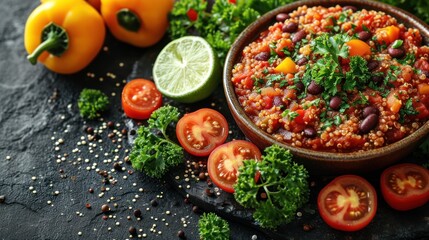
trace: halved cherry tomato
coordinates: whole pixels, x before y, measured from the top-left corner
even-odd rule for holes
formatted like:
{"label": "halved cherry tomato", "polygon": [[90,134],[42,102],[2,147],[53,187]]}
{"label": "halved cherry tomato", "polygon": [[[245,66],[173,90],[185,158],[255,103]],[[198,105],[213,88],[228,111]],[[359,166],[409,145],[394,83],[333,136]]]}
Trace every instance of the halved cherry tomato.
{"label": "halved cherry tomato", "polygon": [[429,170],[426,169],[418,165],[409,163],[405,163],[392,166],[383,171],[380,180],[381,192],[386,202],[394,209],[404,211],[420,207],[429,201]]}
{"label": "halved cherry tomato", "polygon": [[354,175],[344,175],[336,178],[321,190],[318,196],[318,206],[319,212],[323,220],[331,227],[338,230],[347,231],[356,231],[361,229],[368,225],[375,215],[377,208],[377,198],[375,190],[371,184],[361,177]]}
{"label": "halved cherry tomato", "polygon": [[126,115],[131,118],[136,119],[148,119],[152,113],[162,105],[162,94],[158,90],[153,82],[149,80],[143,79],[134,79],[127,83],[124,88],[122,92],[122,106]]}
{"label": "halved cherry tomato", "polygon": [[208,171],[210,178],[218,187],[227,192],[231,193],[235,192],[233,186],[236,182],[238,177],[238,168],[243,165],[243,161],[252,159],[261,160],[261,153],[257,146],[250,142],[242,140],[235,140],[219,146],[211,153],[208,159],[207,165]]}
{"label": "halved cherry tomato", "polygon": [[189,153],[196,156],[207,156],[218,146],[224,143],[228,135],[229,128],[227,121],[223,115],[217,111],[208,108],[204,108],[194,112],[186,114],[179,120],[176,126],[176,135],[182,147]]}

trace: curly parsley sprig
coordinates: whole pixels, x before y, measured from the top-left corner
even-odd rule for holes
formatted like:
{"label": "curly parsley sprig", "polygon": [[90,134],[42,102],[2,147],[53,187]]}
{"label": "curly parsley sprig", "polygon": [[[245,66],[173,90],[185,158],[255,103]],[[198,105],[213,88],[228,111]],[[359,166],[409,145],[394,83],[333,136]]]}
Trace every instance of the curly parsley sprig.
{"label": "curly parsley sprig", "polygon": [[[277,145],[273,145],[265,149],[262,161],[243,161],[244,165],[239,170],[239,174],[237,182],[234,186],[235,191],[234,196],[237,201],[245,207],[256,209],[252,216],[263,228],[275,228],[282,224],[290,223],[294,218],[297,209],[302,207],[309,199],[308,173],[304,166],[299,165],[292,160],[292,155],[289,150],[284,149]],[[260,174],[259,182],[255,182],[255,175]],[[266,200],[260,197],[261,191],[266,195]]]}
{"label": "curly parsley sprig", "polygon": [[80,113],[81,116],[88,119],[94,119],[100,117],[102,112],[106,111],[108,108],[109,104],[109,100],[106,94],[105,94],[99,90],[95,89],[83,89],[80,94],[79,97],[78,102],[78,106]]}
{"label": "curly parsley sprig", "polygon": [[201,239],[206,240],[226,240],[230,239],[230,230],[229,225],[227,221],[221,218],[214,213],[207,213],[209,214],[204,213],[201,217],[198,223],[199,228],[199,232]]}
{"label": "curly parsley sprig", "polygon": [[147,126],[141,126],[138,130],[138,136],[136,139],[129,157],[133,167],[137,170],[143,171],[151,177],[160,178],[167,172],[169,168],[177,165],[183,161],[184,157],[183,148],[171,140],[169,138],[166,132],[169,125],[178,120],[180,114],[177,108],[168,105],[163,107],[162,107],[152,113]]}

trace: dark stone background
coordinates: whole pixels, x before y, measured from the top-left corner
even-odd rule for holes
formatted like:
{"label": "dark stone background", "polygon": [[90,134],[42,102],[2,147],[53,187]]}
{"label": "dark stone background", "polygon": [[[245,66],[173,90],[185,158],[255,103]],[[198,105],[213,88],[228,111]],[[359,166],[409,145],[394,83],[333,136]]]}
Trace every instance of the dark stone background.
{"label": "dark stone background", "polygon": [[[143,230],[139,234],[147,233],[147,239],[178,239],[176,235],[179,230],[184,230],[188,239],[199,239],[197,224],[200,215],[191,211],[195,203],[202,210],[216,211],[220,215],[229,219],[232,234],[230,239],[251,239],[254,235],[261,239],[429,239],[429,205],[405,213],[392,211],[379,196],[379,209],[373,222],[365,229],[356,233],[344,233],[330,229],[325,225],[316,212],[315,199],[318,191],[331,178],[314,178],[311,201],[302,211],[302,217],[274,232],[260,230],[250,219],[250,212],[238,207],[229,194],[221,193],[216,197],[209,197],[205,195],[206,181],[195,181],[189,173],[190,182],[185,181],[187,166],[181,166],[173,171],[163,180],[150,179],[142,173],[132,173],[132,167],[123,162],[129,148],[129,135],[113,137],[118,142],[114,143],[106,136],[114,130],[102,128],[107,121],[115,121],[117,130],[135,128],[136,123],[125,118],[120,107],[120,95],[124,81],[139,77],[151,78],[151,68],[157,54],[168,39],[151,48],[139,49],[120,43],[108,36],[106,40],[107,51],[102,51],[92,64],[78,74],[64,76],[50,72],[41,65],[31,66],[25,58],[26,54],[23,45],[23,34],[26,18],[40,1],[24,1],[4,0],[0,7],[0,91],[0,195],[5,195],[5,202],[0,204],[0,239],[129,239],[128,227],[132,226]],[[79,116],[76,101],[81,90],[86,87],[100,89],[111,97],[111,107],[102,120],[86,122]],[[210,98],[197,104],[182,105],[164,100],[180,108],[182,113],[195,110],[202,107],[211,107],[221,111],[229,120],[232,133],[228,138],[244,138],[233,122],[226,105],[221,86]],[[87,134],[82,130],[84,125],[103,130],[100,134],[102,140],[91,153],[87,145],[78,145],[83,139],[88,143]],[[102,182],[103,178],[95,170],[106,170],[112,178],[108,184]],[[379,171],[366,176],[377,189]],[[139,222],[133,214],[134,209],[142,209],[143,217]],[[109,204],[111,210],[107,215],[101,212],[102,204]],[[116,160],[126,171],[115,171],[112,166]],[[310,224],[315,228],[308,232],[303,231],[303,224]],[[187,156],[189,163],[206,160]],[[184,203],[186,193],[192,203]],[[155,199],[159,206],[153,207],[150,202]],[[91,210],[84,207],[88,202],[92,205]],[[56,145],[59,139],[63,139],[65,143]],[[88,188],[93,188],[95,193],[89,193]],[[99,196],[105,187],[104,196]],[[155,234],[150,228],[156,228]]]}

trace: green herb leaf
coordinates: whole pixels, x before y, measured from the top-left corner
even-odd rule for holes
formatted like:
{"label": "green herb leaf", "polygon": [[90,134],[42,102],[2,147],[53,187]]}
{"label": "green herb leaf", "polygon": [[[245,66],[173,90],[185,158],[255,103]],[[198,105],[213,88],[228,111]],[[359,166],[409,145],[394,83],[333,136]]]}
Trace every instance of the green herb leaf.
{"label": "green herb leaf", "polygon": [[[293,157],[290,151],[277,145],[273,145],[265,149],[262,161],[243,161],[244,165],[239,168],[239,174],[237,182],[234,186],[235,191],[234,196],[237,201],[245,207],[254,208],[255,210],[253,217],[263,228],[275,228],[282,224],[286,224],[293,220],[298,209],[304,206],[309,197],[308,174],[307,170],[301,165],[296,164],[292,159]],[[259,194],[262,192],[266,193],[267,199],[260,199]],[[257,173],[260,173],[260,180],[257,184],[254,179]]]}
{"label": "green herb leaf", "polygon": [[405,121],[405,117],[408,116],[413,115],[417,115],[420,113],[415,109],[414,108],[412,104],[412,100],[411,98],[406,101],[406,102],[401,108],[399,112],[399,121],[400,123],[404,123]]}
{"label": "green herb leaf", "polygon": [[80,113],[81,116],[88,119],[94,119],[101,116],[101,113],[107,110],[109,104],[109,100],[106,94],[105,94],[99,90],[93,89],[83,89],[80,94],[78,101],[78,106]]}
{"label": "green herb leaf", "polygon": [[403,40],[397,39],[399,40],[395,40],[392,45],[392,48],[396,49],[401,47],[403,44]]}
{"label": "green herb leaf", "polygon": [[200,218],[198,223],[200,238],[203,240],[226,240],[230,239],[230,230],[229,225],[227,221],[221,218],[214,213],[203,213],[203,214]]}
{"label": "green herb leaf", "polygon": [[166,132],[169,125],[178,120],[180,114],[177,108],[168,105],[158,109],[152,113],[151,117],[148,120],[148,126],[141,126],[138,130],[138,136],[135,140],[134,145],[129,156],[133,167],[137,170],[144,171],[149,177],[161,178],[168,170],[170,168],[177,165],[183,161],[184,155],[182,147],[170,140]]}

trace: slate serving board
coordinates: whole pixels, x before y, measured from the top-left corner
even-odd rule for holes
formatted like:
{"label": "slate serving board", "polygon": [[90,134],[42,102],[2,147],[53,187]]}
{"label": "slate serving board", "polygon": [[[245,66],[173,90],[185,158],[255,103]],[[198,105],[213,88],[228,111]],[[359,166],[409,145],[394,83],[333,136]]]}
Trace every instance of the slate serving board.
{"label": "slate serving board", "polygon": [[[127,174],[131,166],[123,164],[127,171],[110,173],[119,181],[116,185],[101,183],[102,178],[94,171],[86,171],[84,164],[73,158],[58,165],[55,161],[58,155],[52,137],[66,139],[59,152],[71,152],[82,135],[82,125],[100,126],[100,121],[84,122],[78,114],[76,103],[78,95],[83,88],[97,88],[109,94],[112,104],[104,118],[131,129],[136,127],[136,123],[124,117],[119,102],[122,81],[138,77],[151,78],[151,68],[157,54],[169,40],[165,39],[153,48],[138,49],[118,42],[108,34],[106,42],[107,51],[102,51],[95,61],[85,70],[77,74],[65,76],[52,73],[40,66],[31,66],[25,59],[22,36],[26,17],[39,2],[5,0],[0,9],[3,19],[0,23],[0,51],[2,55],[0,63],[0,195],[5,195],[5,202],[0,204],[0,239],[129,239],[128,226],[144,229],[150,239],[177,239],[177,230],[184,230],[188,239],[199,239],[197,226],[198,214],[192,213],[192,206],[199,206],[202,210],[213,211],[230,221],[233,239],[251,239],[254,235],[261,239],[429,239],[429,204],[415,210],[403,213],[392,210],[380,199],[376,217],[368,227],[356,233],[345,233],[331,229],[325,225],[317,213],[315,198],[319,189],[329,181],[331,177],[312,179],[314,185],[311,192],[311,200],[292,223],[283,226],[276,231],[268,231],[259,227],[251,218],[251,210],[244,209],[235,202],[232,195],[216,190],[216,186],[209,186],[206,179],[200,180],[191,176],[205,169],[194,166],[194,162],[203,165],[206,159],[187,156],[186,163],[171,171],[165,179],[159,180],[150,179],[142,173]],[[210,107],[220,111],[228,118],[232,132],[228,139],[244,139],[243,135],[233,121],[225,102],[221,85],[207,100],[191,105],[183,105],[164,99],[166,103],[179,107],[182,113],[196,110],[202,107]],[[107,202],[105,197],[98,197],[100,186],[112,188],[105,195],[117,197],[109,204],[118,203],[111,213],[116,219],[103,220],[99,207]],[[112,165],[97,161],[90,153],[82,153],[82,158],[91,158],[91,163],[98,162],[99,168],[109,170]],[[143,222],[134,218],[128,219],[136,208],[151,209],[143,214]],[[366,176],[377,189],[379,171]],[[163,234],[148,232],[152,224],[158,224],[157,229]],[[124,139],[124,148],[130,148],[127,142],[133,138],[128,134]],[[108,151],[113,151],[116,145],[100,144]],[[158,206],[153,208],[149,202],[157,198]],[[96,194],[87,193],[88,187],[95,187]],[[214,196],[207,196],[207,188],[214,190]],[[314,227],[309,231],[303,231],[304,224]],[[165,227],[159,219],[165,218],[169,225]],[[115,73],[116,79],[110,78],[105,73]],[[183,203],[186,196],[193,204]],[[97,78],[88,77],[87,72],[93,73]],[[93,209],[84,208],[89,201]],[[127,152],[119,152],[121,160]],[[61,193],[57,195],[51,194],[57,190]],[[166,215],[166,211],[171,211],[172,215]],[[134,195],[141,195],[138,200]],[[187,224],[184,228],[183,218]]]}

